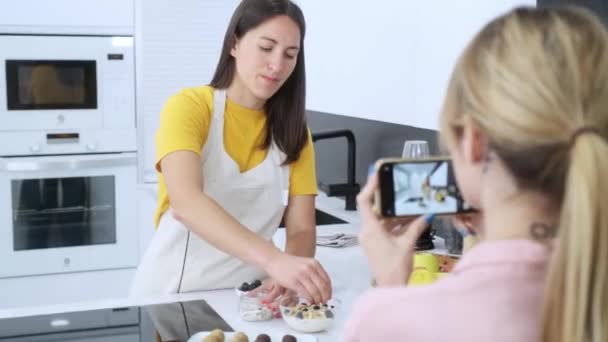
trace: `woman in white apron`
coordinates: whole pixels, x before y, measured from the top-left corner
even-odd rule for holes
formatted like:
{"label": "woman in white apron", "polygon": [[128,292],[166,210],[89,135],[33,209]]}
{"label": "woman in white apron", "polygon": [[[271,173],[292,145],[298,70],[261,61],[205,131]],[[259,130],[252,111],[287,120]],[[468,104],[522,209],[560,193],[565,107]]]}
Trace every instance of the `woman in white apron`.
{"label": "woman in white apron", "polygon": [[[234,13],[227,31],[222,53],[211,85],[187,90],[169,101],[162,116],[157,141],[157,150],[163,150],[157,161],[161,189],[159,199],[166,191],[167,207],[158,216],[156,233],[138,269],[132,288],[134,296],[156,296],[173,293],[234,287],[244,282],[268,278],[264,283],[274,298],[288,288],[319,303],[331,299],[331,281],[322,266],[313,258],[315,247],[314,194],[301,195],[290,192],[291,166],[298,163],[307,147],[312,155],[312,144],[304,118],[305,88],[303,42],[305,25],[301,10],[289,0],[243,0]],[[239,120],[248,120],[262,112],[263,132],[260,143],[253,148],[264,150],[265,158],[255,166],[245,170],[227,152],[229,147],[234,148],[234,125],[239,126]],[[271,240],[284,214],[287,233],[286,253],[275,247]],[[202,146],[177,143],[192,131],[200,122],[205,140]],[[238,131],[245,142],[256,126]],[[312,178],[314,182],[314,153]]]}

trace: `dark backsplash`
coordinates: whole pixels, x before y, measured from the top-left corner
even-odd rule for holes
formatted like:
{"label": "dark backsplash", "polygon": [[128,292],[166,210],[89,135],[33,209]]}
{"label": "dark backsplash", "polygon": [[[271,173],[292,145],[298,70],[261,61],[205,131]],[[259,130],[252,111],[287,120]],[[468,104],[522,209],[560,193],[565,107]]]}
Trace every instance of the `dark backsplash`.
{"label": "dark backsplash", "polygon": [[608,25],[608,0],[537,0],[537,7],[546,7],[564,5],[577,5],[586,7],[592,11],[601,18],[606,25]]}
{"label": "dark backsplash", "polygon": [[[312,133],[331,130],[348,129],[354,132],[357,147],[356,156],[356,179],[362,188],[366,181],[369,165],[375,162],[378,158],[387,157],[400,157],[406,140],[426,140],[429,144],[430,154],[438,155],[438,131],[424,129],[403,125],[318,112],[308,111],[308,123]],[[317,180],[321,183],[331,184],[336,183],[346,183],[347,175],[347,142],[343,137],[330,140],[322,140],[315,142]],[[450,239],[448,247],[452,253],[459,253],[462,247],[462,238],[451,230],[447,221],[435,220],[433,227],[439,236]],[[322,219],[317,215],[318,222]]]}
{"label": "dark backsplash", "polygon": [[[343,129],[349,129],[354,133],[356,141],[356,181],[363,186],[366,180],[369,166],[379,158],[401,156],[405,140],[425,140],[429,142],[429,147],[432,154],[438,154],[437,131],[417,128],[403,125],[370,120],[325,113],[308,111],[308,124],[313,133],[324,131]],[[343,137],[330,140],[323,140],[315,142],[317,181],[328,184],[333,183],[346,183],[347,171],[347,142]]]}

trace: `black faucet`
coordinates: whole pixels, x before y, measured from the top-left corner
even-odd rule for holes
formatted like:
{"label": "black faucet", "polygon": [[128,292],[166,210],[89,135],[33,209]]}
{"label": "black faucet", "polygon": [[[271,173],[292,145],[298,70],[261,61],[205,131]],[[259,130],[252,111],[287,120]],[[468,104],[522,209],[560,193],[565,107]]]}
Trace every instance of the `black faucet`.
{"label": "black faucet", "polygon": [[320,140],[330,139],[344,137],[347,139],[348,146],[347,165],[347,184],[329,184],[319,183],[319,187],[329,196],[345,197],[345,210],[356,210],[356,195],[360,192],[360,187],[356,180],[355,174],[356,166],[356,148],[355,137],[352,131],[345,129],[342,130],[328,131],[312,133],[312,138],[313,142]]}

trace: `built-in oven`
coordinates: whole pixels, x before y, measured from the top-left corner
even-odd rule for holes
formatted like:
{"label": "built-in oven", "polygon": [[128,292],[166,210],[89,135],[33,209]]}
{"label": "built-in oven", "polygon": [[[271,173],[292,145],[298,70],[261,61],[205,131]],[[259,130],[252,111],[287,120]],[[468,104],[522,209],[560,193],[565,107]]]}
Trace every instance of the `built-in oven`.
{"label": "built-in oven", "polygon": [[[135,74],[133,37],[94,36],[24,35],[0,35],[0,123],[0,156],[13,155],[74,153],[99,153],[136,150],[135,125]],[[46,144],[48,133],[64,133],[77,134],[81,138],[69,144]],[[111,138],[120,135],[120,140]]]}
{"label": "built-in oven", "polygon": [[108,153],[97,154],[9,157],[0,157],[0,278],[55,273],[136,267],[138,259],[138,236],[136,226],[136,153]]}

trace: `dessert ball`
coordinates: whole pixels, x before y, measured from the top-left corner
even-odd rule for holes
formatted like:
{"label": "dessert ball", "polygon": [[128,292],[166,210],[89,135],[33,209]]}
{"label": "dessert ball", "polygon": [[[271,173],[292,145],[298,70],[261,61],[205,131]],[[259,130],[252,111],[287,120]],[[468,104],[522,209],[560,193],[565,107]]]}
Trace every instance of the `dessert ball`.
{"label": "dessert ball", "polygon": [[269,335],[265,334],[262,334],[258,335],[255,341],[256,342],[271,342],[271,339]]}
{"label": "dessert ball", "polygon": [[242,332],[238,332],[232,337],[231,342],[249,342],[248,336],[246,335]]}
{"label": "dessert ball", "polygon": [[295,338],[293,335],[286,335],[282,338],[282,342],[297,342],[296,336]]}
{"label": "dessert ball", "polygon": [[204,342],[224,342],[224,338],[223,335],[213,334],[209,334],[201,341]]}

